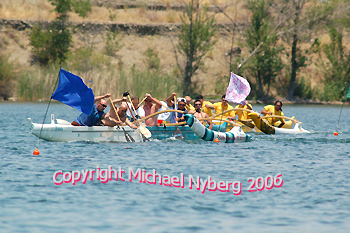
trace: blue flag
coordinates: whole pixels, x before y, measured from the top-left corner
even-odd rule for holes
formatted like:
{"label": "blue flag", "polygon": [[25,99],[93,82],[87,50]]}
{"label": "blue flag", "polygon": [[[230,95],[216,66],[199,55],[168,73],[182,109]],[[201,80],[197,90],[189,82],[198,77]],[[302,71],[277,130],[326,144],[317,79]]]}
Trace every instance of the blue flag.
{"label": "blue flag", "polygon": [[59,82],[57,87],[51,98],[57,100],[78,110],[88,115],[90,115],[92,111],[94,104],[94,95],[92,89],[86,86],[81,78],[73,74],[66,71],[61,68],[59,74]]}

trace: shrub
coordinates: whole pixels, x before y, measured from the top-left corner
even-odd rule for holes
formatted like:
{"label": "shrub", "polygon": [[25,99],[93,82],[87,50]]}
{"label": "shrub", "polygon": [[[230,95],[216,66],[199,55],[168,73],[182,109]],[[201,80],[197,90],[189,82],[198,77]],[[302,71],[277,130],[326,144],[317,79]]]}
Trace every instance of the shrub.
{"label": "shrub", "polygon": [[12,84],[15,79],[15,75],[14,68],[13,64],[8,61],[9,56],[2,54],[0,54],[0,98],[4,98],[6,100],[10,97],[12,93],[12,89],[13,85]]}
{"label": "shrub", "polygon": [[121,38],[117,38],[118,34],[118,32],[116,31],[114,32],[107,32],[106,35],[105,42],[106,40],[105,50],[105,54],[109,56],[115,56],[116,54],[124,45],[120,45],[122,44],[120,43],[122,39]]}

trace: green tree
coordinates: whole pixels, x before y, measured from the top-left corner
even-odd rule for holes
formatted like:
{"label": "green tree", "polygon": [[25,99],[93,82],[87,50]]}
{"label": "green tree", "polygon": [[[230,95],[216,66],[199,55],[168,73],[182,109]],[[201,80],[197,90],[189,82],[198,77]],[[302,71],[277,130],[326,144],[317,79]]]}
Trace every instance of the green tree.
{"label": "green tree", "polygon": [[281,0],[277,11],[280,16],[285,18],[282,29],[279,33],[286,43],[289,49],[288,50],[287,55],[290,60],[289,67],[287,70],[289,78],[289,84],[286,97],[289,101],[294,98],[297,78],[300,72],[300,69],[308,65],[308,54],[311,48],[317,43],[317,39],[313,39],[314,43],[312,43],[310,48],[304,49],[301,48],[301,44],[306,44],[312,41],[311,38],[316,35],[318,30],[322,29],[332,15],[335,4],[331,1],[300,0]]}
{"label": "green tree", "polygon": [[121,43],[122,38],[118,38],[118,34],[120,34],[116,31],[112,32],[108,31],[106,33],[105,43],[106,41],[105,50],[105,54],[109,56],[115,56],[118,51],[124,47]]}
{"label": "green tree", "polygon": [[54,7],[55,5],[55,10],[57,17],[45,30],[42,24],[39,24],[34,26],[30,36],[31,45],[33,46],[33,58],[41,64],[46,65],[49,63],[54,63],[58,61],[60,64],[64,63],[67,58],[67,54],[70,50],[71,45],[72,41],[72,34],[70,30],[69,19],[69,14],[73,9],[77,13],[82,17],[87,17],[87,12],[91,11],[91,5],[90,0],[49,0]]}
{"label": "green tree", "polygon": [[185,55],[185,63],[184,67],[177,63],[183,77],[183,95],[190,95],[194,93],[196,86],[192,79],[193,76],[196,72],[203,64],[204,56],[212,49],[216,42],[214,36],[217,31],[214,16],[208,16],[206,7],[200,9],[199,0],[190,0],[181,18],[181,30],[179,34],[179,42],[177,48],[180,54]]}
{"label": "green tree", "polygon": [[325,80],[324,91],[321,98],[325,100],[340,100],[344,97],[349,85],[350,81],[350,51],[346,51],[346,49],[343,44],[343,36],[342,29],[338,29],[333,25],[329,25],[329,34],[331,42],[320,46],[319,55],[318,67],[322,70],[323,76]]}
{"label": "green tree", "polygon": [[[257,92],[257,98],[267,99],[270,91],[271,84],[283,68],[283,64],[280,55],[284,48],[278,45],[278,36],[274,31],[273,18],[269,12],[269,8],[274,1],[256,0],[249,0],[247,5],[252,14],[250,26],[248,27],[246,36],[247,44],[251,53],[254,55],[247,64],[245,69],[251,76],[255,77],[258,89]],[[265,86],[266,92],[264,89]]]}

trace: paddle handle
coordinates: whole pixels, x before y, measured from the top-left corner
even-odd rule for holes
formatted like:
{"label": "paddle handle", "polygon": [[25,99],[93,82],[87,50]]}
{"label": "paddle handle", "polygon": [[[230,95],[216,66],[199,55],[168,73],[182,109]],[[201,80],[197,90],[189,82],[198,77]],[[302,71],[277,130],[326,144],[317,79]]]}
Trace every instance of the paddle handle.
{"label": "paddle handle", "polygon": [[133,104],[132,103],[130,96],[129,94],[128,97],[128,98],[131,105],[136,115],[136,110]]}
{"label": "paddle handle", "polygon": [[227,120],[223,119],[219,120],[220,119],[214,119],[210,117],[208,118],[201,118],[197,119],[200,121],[209,120],[216,120],[229,123],[235,126],[240,126],[240,125],[234,122]]}
{"label": "paddle handle", "polygon": [[232,109],[226,110],[220,113],[216,114],[213,116],[211,117],[216,117],[232,111],[240,111],[255,112],[252,110],[241,108],[234,108]]}
{"label": "paddle handle", "polygon": [[[174,96],[174,104],[175,108],[173,109],[178,110],[177,108],[176,97],[177,96]],[[175,113],[175,119],[176,123],[178,123],[176,119],[177,118],[177,114],[175,111],[174,115]]]}
{"label": "paddle handle", "polygon": [[138,105],[138,109],[140,107],[143,102],[144,102],[147,97],[144,97],[140,103]]}
{"label": "paddle handle", "polygon": [[184,113],[184,111],[176,110],[172,110],[172,109],[170,110],[165,110],[159,111],[150,115],[146,116],[148,117],[144,117],[142,118],[137,120],[137,122],[142,122],[156,115],[157,115],[167,112],[175,112]]}
{"label": "paddle handle", "polygon": [[[138,125],[132,111],[128,104],[128,103],[125,104],[127,105],[129,112],[130,110],[131,115],[133,119],[136,124],[137,127]],[[131,104],[132,106],[132,103]]]}
{"label": "paddle handle", "polygon": [[121,121],[121,120],[118,114],[115,106],[110,96],[109,99],[111,103],[111,105],[112,105],[115,112],[119,121]]}
{"label": "paddle handle", "polygon": [[301,123],[301,122],[295,119],[290,118],[285,116],[271,115],[268,115],[260,117],[263,119],[270,118],[281,118],[290,120],[296,123]]}

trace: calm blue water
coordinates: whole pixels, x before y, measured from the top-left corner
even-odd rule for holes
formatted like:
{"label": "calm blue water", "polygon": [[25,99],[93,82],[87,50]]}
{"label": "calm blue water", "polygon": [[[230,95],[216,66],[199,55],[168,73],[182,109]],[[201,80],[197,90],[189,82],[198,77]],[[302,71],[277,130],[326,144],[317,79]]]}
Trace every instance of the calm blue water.
{"label": "calm blue water", "polygon": [[[308,135],[254,135],[251,142],[236,144],[228,144],[199,141],[182,141],[168,140],[143,143],[84,143],[80,142],[68,143],[39,141],[40,156],[33,156],[32,153],[36,146],[37,138],[29,133],[26,117],[31,117],[34,122],[41,123],[48,103],[0,103],[0,232],[198,232],[212,232],[216,230],[223,232],[350,232],[350,107],[344,107],[338,137],[333,136],[339,116],[340,106],[282,106],[286,116],[294,116],[303,122],[303,127],[313,132]],[[180,188],[126,181],[110,181],[104,184],[95,179],[84,183],[55,185],[53,181],[53,174],[57,171],[69,172],[76,170],[106,168],[110,165],[116,169],[121,166],[124,170],[141,168],[151,173],[154,168],[160,175],[179,176],[183,172],[185,179],[185,188]],[[216,181],[240,181],[242,188],[241,195],[219,191],[202,193],[195,189],[189,189],[188,181],[189,175],[205,179],[209,176]],[[283,187],[255,192],[248,192],[248,178],[273,176],[282,172]],[[51,104],[48,116],[53,112],[56,117],[72,121],[80,113],[62,104]],[[261,111],[263,106],[253,106],[256,110]]]}

